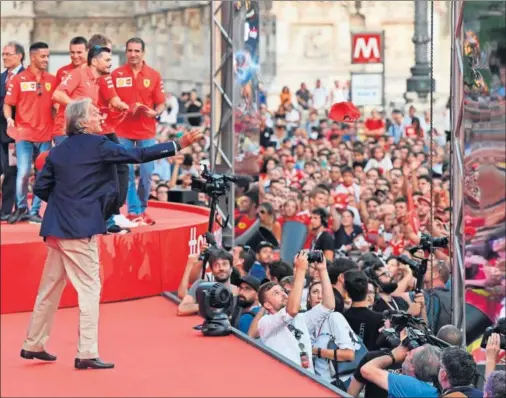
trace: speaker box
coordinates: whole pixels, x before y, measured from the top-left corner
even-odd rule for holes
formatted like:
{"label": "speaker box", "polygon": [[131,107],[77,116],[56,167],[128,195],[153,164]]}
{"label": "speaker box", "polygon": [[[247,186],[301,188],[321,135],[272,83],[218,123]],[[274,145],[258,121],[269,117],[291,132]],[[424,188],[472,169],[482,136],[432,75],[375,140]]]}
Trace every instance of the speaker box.
{"label": "speaker box", "polygon": [[173,202],[187,204],[197,204],[198,200],[198,192],[193,191],[189,190],[170,190],[168,193],[168,200],[169,202]]}

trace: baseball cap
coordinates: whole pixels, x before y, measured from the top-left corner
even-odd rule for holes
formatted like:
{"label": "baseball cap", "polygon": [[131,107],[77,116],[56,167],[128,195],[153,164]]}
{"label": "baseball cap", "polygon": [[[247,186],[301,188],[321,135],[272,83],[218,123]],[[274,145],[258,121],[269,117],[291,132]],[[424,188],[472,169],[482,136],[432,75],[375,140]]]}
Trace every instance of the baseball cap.
{"label": "baseball cap", "polygon": [[360,111],[356,108],[354,104],[350,102],[341,102],[334,104],[331,108],[329,112],[329,119],[338,122],[353,122],[358,120],[361,115]]}
{"label": "baseball cap", "polygon": [[255,277],[247,274],[248,275],[244,275],[240,280],[240,283],[245,283],[250,286],[256,291],[258,292],[259,288],[261,285],[261,281]]}

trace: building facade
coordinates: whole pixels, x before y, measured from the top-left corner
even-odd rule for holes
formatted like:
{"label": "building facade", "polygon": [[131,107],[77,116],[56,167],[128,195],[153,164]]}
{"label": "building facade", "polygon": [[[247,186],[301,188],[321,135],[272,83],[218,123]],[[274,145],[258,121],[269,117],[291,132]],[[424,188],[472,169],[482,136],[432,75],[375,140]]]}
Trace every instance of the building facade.
{"label": "building facade", "polygon": [[[17,40],[26,47],[35,40],[47,41],[50,45],[53,53],[50,69],[54,69],[68,62],[67,52],[69,39],[78,35],[88,37],[94,33],[103,33],[113,40],[116,63],[122,63],[125,40],[133,36],[141,36],[147,43],[146,61],[161,72],[168,90],[176,92],[197,88],[203,95],[209,91],[210,69],[210,19],[208,1],[90,1],[86,2],[64,1],[5,1],[1,0],[1,39],[2,47],[8,40]],[[374,1],[280,1],[261,0],[260,50],[261,78],[270,93],[274,106],[281,88],[286,85],[295,91],[303,80],[310,88],[319,77],[328,88],[336,80],[349,80],[351,72],[377,71],[376,66],[360,67],[351,64],[351,31],[383,31],[385,35],[385,49],[386,97],[388,102],[402,100],[410,70],[414,63],[413,25],[414,13],[413,1],[378,2]],[[436,2],[434,24],[434,72],[437,83],[437,97],[448,98],[450,81],[450,19],[447,2]]]}

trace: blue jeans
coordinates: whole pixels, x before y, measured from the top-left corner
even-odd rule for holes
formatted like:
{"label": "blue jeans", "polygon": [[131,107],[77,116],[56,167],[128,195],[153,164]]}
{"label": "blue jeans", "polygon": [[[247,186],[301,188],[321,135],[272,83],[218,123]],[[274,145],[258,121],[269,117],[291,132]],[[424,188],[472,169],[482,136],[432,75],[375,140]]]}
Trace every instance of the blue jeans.
{"label": "blue jeans", "polygon": [[[28,202],[27,198],[28,192],[28,185],[31,168],[33,161],[34,149],[38,154],[47,151],[51,148],[51,141],[39,143],[26,141],[19,141],[15,144],[16,146],[17,168],[18,168],[16,182],[16,201],[18,209],[28,209]],[[30,212],[30,215],[35,215],[39,213],[41,205],[41,199],[34,195]]]}
{"label": "blue jeans", "polygon": [[[128,213],[139,215],[145,212],[151,189],[151,178],[154,168],[154,162],[150,162],[146,163],[140,164],[140,179],[138,189],[136,190],[134,167],[134,165],[129,165],[129,178],[127,196],[127,201]],[[155,139],[133,140],[120,137],[119,138],[120,143],[127,149],[140,148],[145,148],[156,144]]]}

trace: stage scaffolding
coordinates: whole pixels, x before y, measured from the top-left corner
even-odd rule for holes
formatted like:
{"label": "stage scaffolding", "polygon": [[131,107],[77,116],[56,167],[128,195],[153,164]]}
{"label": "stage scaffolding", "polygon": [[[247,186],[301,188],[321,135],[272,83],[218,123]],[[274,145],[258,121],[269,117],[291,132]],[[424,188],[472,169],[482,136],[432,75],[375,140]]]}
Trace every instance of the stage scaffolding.
{"label": "stage scaffolding", "polygon": [[[234,152],[235,148],[234,131],[234,30],[234,1],[210,1],[211,55],[211,126],[210,161],[211,170],[216,173],[234,175]],[[225,216],[230,215],[229,222],[223,230],[223,244],[231,246],[234,238],[234,188],[232,183],[231,189],[226,197],[221,198],[218,211],[225,221]]]}
{"label": "stage scaffolding", "polygon": [[466,334],[465,307],[465,271],[464,262],[465,246],[463,205],[464,201],[464,180],[465,176],[464,165],[464,136],[462,123],[464,94],[463,89],[463,61],[462,57],[463,23],[463,2],[456,1],[451,3],[452,11],[452,30],[453,35],[452,46],[452,62],[451,71],[452,75],[451,86],[451,154],[452,174],[451,178],[452,190],[452,214],[451,227],[452,249],[452,277],[451,281],[452,301],[452,323],[463,331],[464,345],[466,344],[465,338]]}

